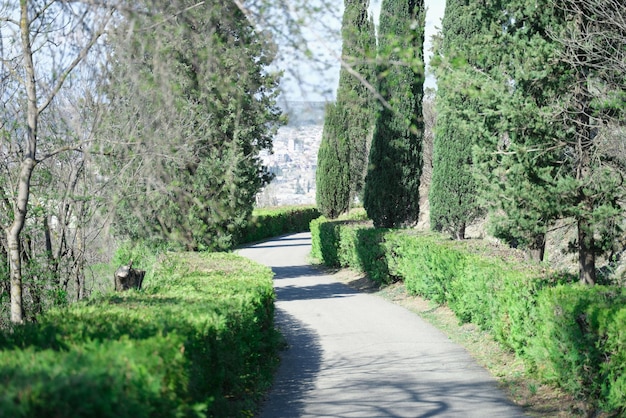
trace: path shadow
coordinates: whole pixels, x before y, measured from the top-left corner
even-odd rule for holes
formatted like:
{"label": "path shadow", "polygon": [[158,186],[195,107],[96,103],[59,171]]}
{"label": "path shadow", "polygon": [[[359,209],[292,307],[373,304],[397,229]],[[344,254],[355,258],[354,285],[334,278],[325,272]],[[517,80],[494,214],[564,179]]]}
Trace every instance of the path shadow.
{"label": "path shadow", "polygon": [[322,350],[317,333],[283,309],[277,308],[275,319],[277,327],[282,334],[287,344],[286,349],[280,354],[281,362],[279,368],[274,378],[274,382],[268,397],[262,404],[257,418],[291,418],[301,416],[304,411],[304,400],[310,391],[314,389],[316,380],[321,367],[322,357]]}
{"label": "path shadow", "polygon": [[[313,300],[317,299],[340,298],[354,296],[360,292],[340,282],[332,282],[324,281],[319,283],[313,283],[306,285],[301,284],[287,285],[283,283],[276,283],[275,290],[278,301]],[[272,267],[274,274],[274,279],[279,280],[297,278],[308,278],[325,277],[326,273],[312,266],[283,266],[279,267]]]}

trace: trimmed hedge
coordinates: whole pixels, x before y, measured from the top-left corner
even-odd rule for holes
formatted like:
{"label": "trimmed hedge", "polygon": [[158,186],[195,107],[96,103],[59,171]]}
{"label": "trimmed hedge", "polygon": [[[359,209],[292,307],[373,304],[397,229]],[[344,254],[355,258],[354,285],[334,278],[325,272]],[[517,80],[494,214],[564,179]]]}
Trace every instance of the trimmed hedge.
{"label": "trimmed hedge", "polygon": [[320,216],[320,212],[314,207],[280,207],[282,208],[260,209],[256,209],[248,223],[241,233],[237,243],[241,244],[250,243],[285,234],[309,231],[310,222]]}
{"label": "trimmed hedge", "polygon": [[276,361],[278,338],[273,326],[273,309],[274,295],[271,270],[231,254],[176,254],[163,261],[144,290],[105,295],[46,313],[38,323],[17,327],[11,333],[0,334],[0,417],[62,416],[67,417],[134,417],[209,416],[234,416],[251,415],[257,399],[269,386]]}
{"label": "trimmed hedge", "polygon": [[626,374],[626,335],[624,326],[626,317],[626,294],[625,289],[605,286],[589,287],[578,285],[558,286],[546,290],[539,295],[537,308],[539,320],[537,324],[537,338],[533,339],[529,350],[535,367],[539,375],[546,381],[557,384],[578,397],[586,399],[598,399],[601,407],[611,410],[624,410],[626,403]]}
{"label": "trimmed hedge", "polygon": [[[379,283],[387,283],[394,278],[389,272],[385,255],[384,240],[387,229],[376,229],[369,227],[361,221],[348,220],[330,221],[323,216],[312,221],[310,227],[312,238],[312,248],[311,253],[312,257],[321,261],[328,267],[347,267],[368,274],[371,279]],[[361,217],[357,213],[356,217]]]}
{"label": "trimmed hedge", "polygon": [[[391,277],[376,276],[375,280],[382,283],[397,279],[403,280],[407,291],[449,306],[461,321],[471,322],[490,332],[497,340],[517,353],[544,381],[561,387],[574,395],[608,411],[621,412],[626,411],[626,291],[616,287],[577,285],[571,275],[547,270],[543,266],[490,255],[490,248],[475,241],[452,241],[439,234],[418,234],[409,230],[378,230],[365,227],[362,223],[330,221],[321,218],[312,223],[313,255],[329,266],[347,267],[380,275],[385,270]],[[385,265],[384,269],[366,267]]]}

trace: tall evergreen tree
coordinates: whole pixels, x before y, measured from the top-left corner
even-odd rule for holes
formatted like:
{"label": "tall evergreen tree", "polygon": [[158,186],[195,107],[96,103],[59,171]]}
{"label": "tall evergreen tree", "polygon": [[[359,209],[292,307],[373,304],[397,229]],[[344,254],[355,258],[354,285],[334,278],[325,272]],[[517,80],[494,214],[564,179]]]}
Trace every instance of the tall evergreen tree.
{"label": "tall evergreen tree", "polygon": [[475,49],[478,36],[489,30],[487,7],[468,0],[448,0],[442,24],[442,36],[437,45],[437,58],[432,63],[438,67],[437,76],[438,81],[437,106],[438,115],[433,147],[433,169],[431,186],[429,194],[431,229],[439,231],[445,231],[457,239],[464,239],[466,226],[478,217],[482,211],[478,200],[476,183],[473,174],[472,146],[477,142],[482,130],[473,123],[469,123],[460,110],[478,110],[478,103],[472,96],[471,91],[462,87],[463,80],[473,76],[476,67],[482,64],[482,51]]}
{"label": "tall evergreen tree", "polygon": [[347,162],[349,158],[349,147],[346,137],[343,123],[345,119],[345,112],[339,103],[329,103],[326,107],[322,139],[318,153],[318,164],[316,172],[316,199],[318,208],[323,215],[329,218],[334,219],[349,209],[350,201],[350,171]]}
{"label": "tall evergreen tree", "polygon": [[350,200],[351,204],[356,197],[361,195],[365,178],[375,115],[375,105],[374,96],[371,90],[375,81],[375,69],[376,41],[374,24],[372,19],[368,17],[369,0],[345,0],[345,6],[342,25],[342,36],[343,40],[342,55],[342,63],[337,94],[337,103],[344,109],[343,116],[344,133],[348,147],[349,157],[346,163],[349,167]]}
{"label": "tall evergreen tree", "polygon": [[412,225],[417,222],[419,214],[419,189],[422,166],[422,151],[423,125],[422,106],[424,73],[423,60],[424,22],[424,5],[422,0],[384,0],[381,7],[379,34],[379,91],[385,102],[381,107],[376,122],[369,160],[369,165],[364,194],[364,205],[369,216],[377,227],[395,227]]}
{"label": "tall evergreen tree", "polygon": [[[623,218],[623,166],[617,158],[604,150],[614,128],[624,121],[623,104],[625,87],[622,64],[610,66],[610,55],[600,59],[597,53],[608,46],[615,51],[624,51],[623,28],[607,32],[610,21],[623,21],[625,9],[612,0],[599,0],[592,3],[576,0],[558,2],[543,0],[530,7],[522,0],[508,0],[501,9],[501,16],[506,17],[487,39],[492,46],[488,53],[501,54],[499,69],[489,72],[491,83],[480,85],[481,114],[475,113],[475,119],[482,118],[485,113],[494,112],[502,116],[492,135],[486,135],[475,155],[480,161],[488,200],[496,203],[496,231],[502,236],[521,243],[540,254],[544,244],[543,238],[548,226],[557,219],[571,219],[576,224],[578,233],[570,247],[578,252],[580,281],[584,283],[595,283],[595,257],[610,247]],[[501,97],[498,102],[490,101],[489,95]]]}
{"label": "tall evergreen tree", "polygon": [[[374,77],[374,60],[376,45],[374,23],[368,16],[369,0],[346,0],[342,25],[342,35],[343,41],[342,58],[336,106],[327,106],[322,143],[318,152],[318,166],[316,173],[318,207],[325,215],[333,218],[348,210],[355,199],[362,191],[373,127],[374,113],[374,102],[371,90]],[[347,177],[344,185],[344,173]],[[338,195],[346,192],[345,196]]]}

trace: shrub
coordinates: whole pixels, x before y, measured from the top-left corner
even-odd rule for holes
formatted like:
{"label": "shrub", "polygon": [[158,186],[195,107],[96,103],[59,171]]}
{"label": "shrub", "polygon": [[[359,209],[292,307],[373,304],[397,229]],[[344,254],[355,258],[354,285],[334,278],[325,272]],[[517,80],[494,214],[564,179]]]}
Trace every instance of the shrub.
{"label": "shrub", "polygon": [[464,254],[456,248],[456,243],[449,241],[445,243],[436,235],[415,235],[400,231],[387,237],[386,242],[390,271],[404,280],[407,291],[412,294],[419,295],[439,303],[445,303],[449,298],[449,287],[464,267]]}
{"label": "shrub", "polygon": [[[72,382],[94,388],[94,400],[85,396],[85,402],[110,405],[105,415],[71,412],[69,416],[186,416],[205,408],[208,416],[236,416],[248,414],[254,407],[254,400],[268,387],[276,360],[277,337],[273,325],[273,307],[274,295],[271,270],[231,254],[190,254],[171,255],[160,264],[145,290],[102,295],[66,308],[53,309],[41,317],[39,323],[22,326],[0,336],[0,383],[7,394],[2,402],[12,402],[23,398],[29,401],[18,404],[17,416],[58,416],[65,413],[61,407],[78,401],[67,387]],[[135,412],[141,404],[147,412],[143,414]]]}
{"label": "shrub", "polygon": [[250,243],[285,234],[309,231],[310,222],[320,216],[319,211],[313,207],[282,207],[284,208],[262,209],[257,209],[253,212],[252,217],[240,234],[238,240],[238,244]]}
{"label": "shrub", "polygon": [[[603,286],[560,285],[552,288],[547,288],[538,295],[537,335],[531,342],[530,352],[533,364],[541,377],[547,381],[558,385],[581,398],[596,400],[601,399],[602,392],[609,396],[606,403],[614,407],[619,404],[618,399],[623,396],[614,394],[614,389],[623,384],[623,380],[618,378],[615,372],[624,368],[624,363],[619,361],[624,358],[624,345],[618,348],[616,344],[623,338],[615,327],[614,319],[622,314],[618,315],[626,301],[623,289]],[[604,363],[610,363],[613,358],[617,359],[609,367]],[[612,377],[609,381],[604,381],[607,375]],[[620,407],[626,406],[621,402]]]}
{"label": "shrub", "polygon": [[34,346],[23,350],[9,350],[0,353],[0,384],[3,390],[0,396],[0,417],[38,417],[53,416],[76,417],[169,417],[179,415],[189,415],[206,407],[202,404],[190,405],[185,401],[186,383],[185,374],[186,360],[183,354],[183,339],[172,334],[167,337],[159,336],[135,342],[126,337],[119,340],[102,342],[90,341],[75,347],[71,351],[36,350]]}

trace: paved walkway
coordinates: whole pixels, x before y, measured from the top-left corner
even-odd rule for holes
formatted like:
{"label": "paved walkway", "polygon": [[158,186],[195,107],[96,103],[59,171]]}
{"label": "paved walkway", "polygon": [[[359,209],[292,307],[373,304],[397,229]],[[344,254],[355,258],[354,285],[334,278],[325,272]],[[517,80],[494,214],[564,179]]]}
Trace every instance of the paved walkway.
{"label": "paved walkway", "polygon": [[438,330],[411,312],[376,296],[358,292],[309,265],[310,233],[285,236],[239,250],[239,254],[271,267],[275,273],[276,305],[276,321],[289,346],[281,355],[281,362],[274,385],[261,411],[260,418],[334,417],[522,417],[524,412],[511,404],[497,388],[494,379],[472,359],[464,349],[452,342]]}

